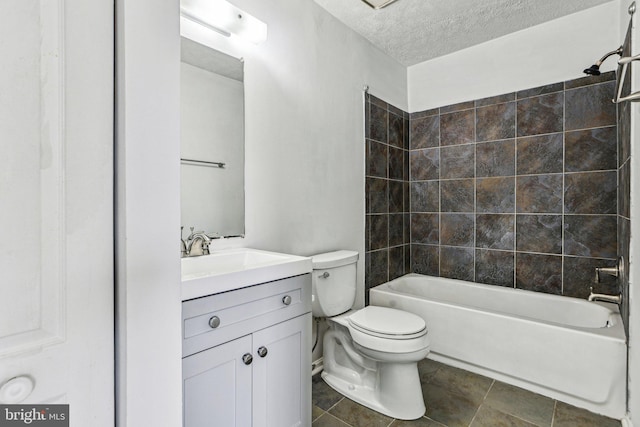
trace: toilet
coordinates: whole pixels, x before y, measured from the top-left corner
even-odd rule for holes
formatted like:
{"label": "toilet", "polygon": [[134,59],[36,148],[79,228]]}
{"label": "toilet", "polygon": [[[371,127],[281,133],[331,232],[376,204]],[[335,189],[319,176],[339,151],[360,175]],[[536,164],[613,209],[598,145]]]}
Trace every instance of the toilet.
{"label": "toilet", "polygon": [[353,310],[356,292],[356,266],[358,252],[341,250],[312,256],[312,313],[314,317],[326,318],[329,328],[325,333],[323,341],[323,380],[338,392],[352,400],[381,413],[397,419],[410,420],[422,417],[426,409],[424,403],[418,370],[417,362],[425,358],[429,351],[429,343],[425,321],[417,315],[392,308],[373,306]]}

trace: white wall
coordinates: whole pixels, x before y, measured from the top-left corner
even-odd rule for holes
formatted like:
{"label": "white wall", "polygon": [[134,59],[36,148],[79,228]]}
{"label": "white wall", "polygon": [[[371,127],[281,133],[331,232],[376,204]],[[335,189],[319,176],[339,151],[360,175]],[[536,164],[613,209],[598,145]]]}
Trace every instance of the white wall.
{"label": "white wall", "polygon": [[187,163],[181,164],[181,224],[185,226],[185,237],[191,225],[197,230],[224,235],[238,235],[244,233],[244,93],[242,82],[182,62],[181,67],[181,158],[226,163],[224,168],[213,167]]}
{"label": "white wall", "polygon": [[[601,5],[539,25],[447,55],[408,67],[408,93],[409,111],[414,112],[447,105],[511,92],[581,77],[583,69],[587,68],[606,53],[619,47],[624,39],[620,34],[619,0]],[[616,60],[612,57],[603,64],[601,71],[615,70]]]}
{"label": "white wall", "polygon": [[[225,246],[241,245],[302,255],[309,255],[339,249],[359,250],[361,256],[358,267],[359,294],[358,303],[363,304],[364,290],[364,140],[363,85],[368,84],[373,94],[406,111],[406,70],[311,1],[277,0],[266,2],[259,0],[236,0],[234,4],[268,24],[268,40],[259,46],[243,44],[231,39],[213,37],[210,44],[233,56],[245,58],[246,160],[246,240],[215,242],[214,249]],[[196,31],[183,25],[183,32]]]}
{"label": "white wall", "polygon": [[[364,167],[363,84],[370,85],[374,94],[406,110],[406,70],[348,29],[310,1],[282,0],[239,0],[233,3],[269,24],[269,40],[260,46],[250,46],[224,39],[216,41],[245,58],[246,122],[246,238],[217,242],[217,246],[242,245],[306,255],[340,248],[357,249],[364,255]],[[179,208],[179,6],[178,0],[116,1],[117,18],[117,320],[117,367],[118,421],[120,426],[176,426],[181,424],[181,366]],[[363,300],[364,256],[359,265],[360,304]]]}
{"label": "white wall", "polygon": [[116,0],[116,7],[116,244],[116,324],[117,346],[116,363],[117,423],[122,427],[155,426],[180,426],[182,421],[180,253],[179,248],[180,170],[179,97],[180,73],[179,0]]}

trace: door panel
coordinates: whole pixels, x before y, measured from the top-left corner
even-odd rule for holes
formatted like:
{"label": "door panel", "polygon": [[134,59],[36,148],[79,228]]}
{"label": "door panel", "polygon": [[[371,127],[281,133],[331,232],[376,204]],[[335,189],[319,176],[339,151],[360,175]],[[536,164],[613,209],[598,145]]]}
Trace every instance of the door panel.
{"label": "door panel", "polygon": [[0,210],[0,219],[4,232],[0,247],[0,268],[6,281],[0,303],[3,320],[0,324],[0,357],[34,350],[40,347],[64,341],[65,328],[61,296],[64,291],[64,278],[61,273],[65,254],[63,197],[64,169],[61,104],[63,95],[60,82],[62,17],[60,1],[42,2],[29,0],[21,2],[4,2],[0,19],[0,38],[10,42],[0,44],[0,53],[5,64],[11,64],[2,74],[0,85],[3,100],[0,104],[0,128],[2,132],[3,171],[0,180],[3,209]]}
{"label": "door panel", "polygon": [[[0,220],[3,236],[0,243],[0,386],[14,377],[29,377],[36,387],[19,402],[24,404],[69,403],[71,425],[113,425],[113,132],[113,2],[102,0],[22,0],[0,2],[0,52],[4,64],[0,71]],[[19,403],[9,396],[0,397],[0,403]]]}

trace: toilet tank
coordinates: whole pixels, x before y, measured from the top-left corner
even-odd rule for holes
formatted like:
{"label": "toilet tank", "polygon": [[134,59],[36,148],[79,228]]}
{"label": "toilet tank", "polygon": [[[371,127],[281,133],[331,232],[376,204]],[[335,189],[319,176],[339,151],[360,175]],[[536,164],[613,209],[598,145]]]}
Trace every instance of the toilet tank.
{"label": "toilet tank", "polygon": [[345,250],[341,250],[312,256],[313,271],[312,276],[312,313],[314,317],[332,317],[343,313],[351,309],[354,303],[356,294],[356,265],[358,258],[358,252]]}

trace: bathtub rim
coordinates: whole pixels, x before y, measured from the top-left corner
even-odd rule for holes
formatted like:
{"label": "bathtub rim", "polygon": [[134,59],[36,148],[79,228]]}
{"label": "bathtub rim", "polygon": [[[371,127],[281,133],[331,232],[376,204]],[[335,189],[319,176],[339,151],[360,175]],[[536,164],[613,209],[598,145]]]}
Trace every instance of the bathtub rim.
{"label": "bathtub rim", "polygon": [[[580,298],[550,294],[516,288],[503,287],[498,285],[491,285],[455,279],[427,275],[416,273],[409,273],[371,288],[369,292],[377,292],[393,294],[399,294],[405,297],[419,299],[425,299],[433,303],[448,306],[454,306],[465,310],[486,312],[504,318],[511,318],[526,322],[541,323],[552,327],[565,328],[584,334],[595,334],[604,338],[623,342],[627,346],[627,338],[618,304],[599,301],[589,301]],[[475,287],[489,290],[493,292],[513,292],[545,299],[555,299],[560,298],[575,302],[597,305],[610,311],[610,317],[615,318],[615,323],[611,325],[591,328],[571,325],[510,313],[501,312],[483,307],[464,304],[436,298],[430,298],[398,290],[391,287],[393,283],[406,277],[423,277],[433,280],[451,281],[460,286],[469,287]]]}

